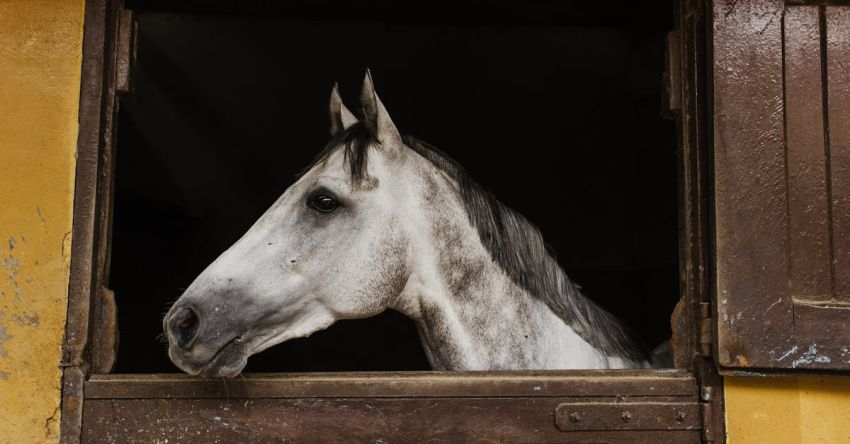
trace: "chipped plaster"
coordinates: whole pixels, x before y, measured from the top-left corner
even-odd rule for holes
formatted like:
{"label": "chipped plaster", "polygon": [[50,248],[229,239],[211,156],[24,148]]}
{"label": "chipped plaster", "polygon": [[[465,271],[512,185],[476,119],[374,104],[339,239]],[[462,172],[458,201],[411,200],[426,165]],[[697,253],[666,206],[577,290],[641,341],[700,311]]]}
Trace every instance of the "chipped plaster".
{"label": "chipped plaster", "polygon": [[0,442],[57,442],[59,432],[61,375],[59,361],[66,314],[70,250],[78,109],[82,52],[83,0],[0,0],[0,140],[0,236]]}

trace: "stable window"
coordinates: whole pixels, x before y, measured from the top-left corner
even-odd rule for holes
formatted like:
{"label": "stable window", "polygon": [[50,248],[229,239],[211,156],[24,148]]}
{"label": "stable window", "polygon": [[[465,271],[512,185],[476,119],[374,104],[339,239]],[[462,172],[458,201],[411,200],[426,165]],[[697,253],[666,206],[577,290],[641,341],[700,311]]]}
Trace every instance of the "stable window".
{"label": "stable window", "polygon": [[[63,434],[67,439],[129,441],[161,436],[183,441],[335,438],[402,440],[414,436],[451,440],[698,442],[717,439],[722,395],[711,365],[708,190],[706,11],[699,2],[556,5],[532,3],[489,9],[434,3],[403,11],[385,3],[351,6],[340,3],[271,6],[265,2],[131,2],[89,1],[87,6],[75,227],[63,398]],[[558,261],[590,297],[623,320],[645,342],[654,346],[672,335],[676,368],[608,371],[430,372],[413,323],[392,311],[372,319],[340,322],[308,339],[287,342],[251,358],[242,379],[202,380],[177,373],[158,338],[165,309],[194,277],[249,227],[318,152],[327,135],[326,98],[333,81],[338,80],[346,103],[353,106],[364,68],[372,68],[379,92],[399,128],[443,149],[504,202],[535,222],[558,253]],[[551,192],[557,192],[559,209],[549,208]]]}
{"label": "stable window", "polygon": [[[168,8],[135,10],[139,28],[134,93],[123,101],[118,115],[114,209],[109,288],[115,292],[120,338],[115,373],[176,372],[155,337],[162,331],[162,312],[202,270],[241,236],[315,158],[328,138],[327,97],[336,79],[346,104],[357,112],[363,72],[369,66],[382,99],[399,130],[434,145],[465,167],[470,177],[538,226],[572,280],[581,285],[585,293],[625,322],[644,343],[654,346],[670,338],[670,316],[678,297],[676,159],[675,123],[660,116],[664,41],[672,19],[669,5],[611,17],[574,18],[568,10],[556,24],[523,20],[497,25],[486,21],[447,23],[424,15],[419,24],[380,10],[377,17],[303,19],[294,13],[269,16],[173,13]],[[413,322],[388,311],[374,318],[340,322],[306,340],[291,340],[250,359],[247,371],[428,370]],[[650,21],[645,19],[659,9],[667,14]]]}

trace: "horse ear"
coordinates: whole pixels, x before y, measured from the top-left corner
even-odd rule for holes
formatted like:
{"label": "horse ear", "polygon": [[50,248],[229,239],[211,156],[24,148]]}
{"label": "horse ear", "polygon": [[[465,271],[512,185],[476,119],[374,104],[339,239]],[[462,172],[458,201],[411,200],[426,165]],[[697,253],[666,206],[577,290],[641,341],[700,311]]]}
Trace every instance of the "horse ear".
{"label": "horse ear", "polygon": [[392,121],[386,109],[378,97],[374,87],[371,72],[367,69],[361,93],[361,103],[365,120],[375,126],[378,140],[386,152],[391,155],[399,153],[403,145],[401,137],[396,127]]}
{"label": "horse ear", "polygon": [[358,120],[342,102],[338,89],[338,85],[335,83],[331,91],[329,108],[330,120],[330,134],[333,136],[345,130]]}

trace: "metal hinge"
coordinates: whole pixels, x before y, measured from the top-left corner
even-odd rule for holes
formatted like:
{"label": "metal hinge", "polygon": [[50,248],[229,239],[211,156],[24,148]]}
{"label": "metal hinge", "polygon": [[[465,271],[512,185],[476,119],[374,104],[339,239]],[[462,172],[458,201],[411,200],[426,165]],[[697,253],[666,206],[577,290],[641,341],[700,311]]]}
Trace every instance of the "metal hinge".
{"label": "metal hinge", "polygon": [[711,316],[711,305],[707,302],[701,302],[699,305],[699,352],[702,357],[712,357],[712,335],[713,319]]}
{"label": "metal hinge", "polygon": [[[695,375],[700,384],[699,393],[699,399],[702,428],[702,441],[706,443],[725,442],[723,403],[723,392],[722,379],[717,372],[715,365],[710,358],[697,358],[695,362]],[[701,307],[709,305],[701,304]]]}
{"label": "metal hinge", "polygon": [[701,408],[700,403],[692,402],[589,402],[587,403],[563,403],[558,405],[555,411],[556,426],[562,431],[590,431],[655,430],[663,431],[680,430],[698,430],[702,428]]}
{"label": "metal hinge", "polygon": [[714,423],[713,390],[711,386],[701,387],[700,394],[700,409],[702,424],[702,440],[709,443],[715,441]]}
{"label": "metal hinge", "polygon": [[115,91],[121,94],[128,94],[132,93],[133,87],[133,68],[135,64],[137,49],[137,33],[138,28],[132,10],[122,8],[119,12],[116,44],[115,53]]}

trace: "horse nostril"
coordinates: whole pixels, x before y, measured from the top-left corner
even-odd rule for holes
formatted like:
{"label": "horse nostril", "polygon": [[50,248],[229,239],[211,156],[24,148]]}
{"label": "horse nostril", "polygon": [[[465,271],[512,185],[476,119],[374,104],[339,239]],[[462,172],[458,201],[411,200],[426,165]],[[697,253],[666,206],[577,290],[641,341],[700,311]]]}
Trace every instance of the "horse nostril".
{"label": "horse nostril", "polygon": [[172,315],[169,323],[172,336],[178,346],[185,347],[197,334],[199,321],[197,315],[194,310],[188,307],[183,307],[178,310]]}
{"label": "horse nostril", "polygon": [[179,326],[180,328],[185,329],[190,327],[194,325],[197,319],[195,315],[191,312],[190,315],[184,319],[180,321]]}

